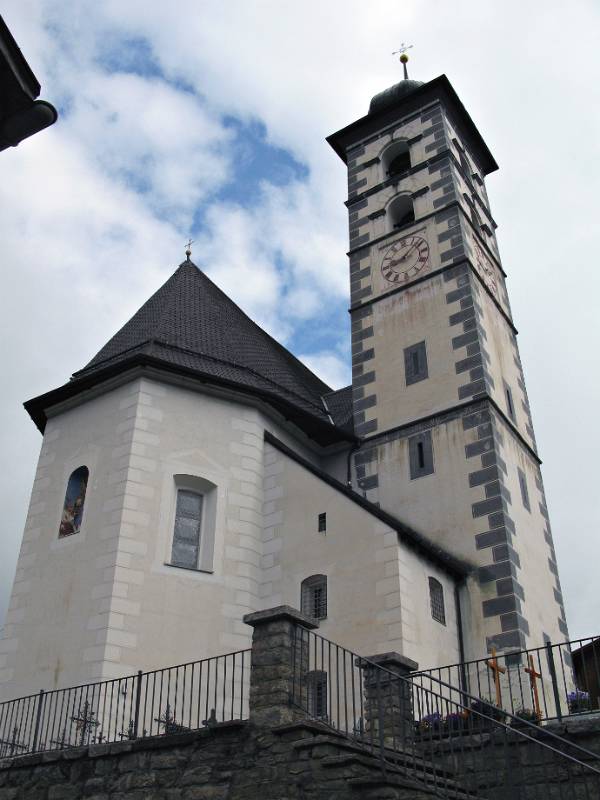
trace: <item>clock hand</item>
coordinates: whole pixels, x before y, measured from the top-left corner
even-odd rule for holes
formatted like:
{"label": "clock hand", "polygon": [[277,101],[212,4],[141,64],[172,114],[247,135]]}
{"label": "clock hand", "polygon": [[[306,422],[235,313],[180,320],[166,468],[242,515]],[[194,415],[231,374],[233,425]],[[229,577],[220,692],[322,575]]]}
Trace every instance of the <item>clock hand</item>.
{"label": "clock hand", "polygon": [[409,258],[408,257],[412,251],[417,246],[417,242],[414,242],[413,244],[406,253],[403,257],[403,259]]}

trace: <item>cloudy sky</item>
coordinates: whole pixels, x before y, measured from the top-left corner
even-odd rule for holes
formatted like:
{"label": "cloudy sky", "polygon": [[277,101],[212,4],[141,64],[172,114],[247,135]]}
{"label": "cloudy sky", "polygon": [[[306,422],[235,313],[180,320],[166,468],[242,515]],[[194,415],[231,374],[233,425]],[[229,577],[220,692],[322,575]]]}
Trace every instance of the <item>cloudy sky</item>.
{"label": "cloudy sky", "polygon": [[85,363],[167,277],[184,257],[184,243],[191,234],[195,261],[255,319],[335,387],[349,383],[349,339],[344,166],[323,139],[368,111],[369,97],[400,79],[400,66],[390,53],[403,42],[412,42],[411,75],[424,81],[446,72],[501,166],[488,182],[520,345],[541,455],[571,633],[574,637],[598,633],[599,487],[594,453],[600,449],[597,359],[600,231],[597,222],[600,187],[600,87],[597,46],[600,36],[600,5],[592,0],[544,1],[420,0],[209,0],[4,0],[2,13],[42,85],[42,95],[60,109],[58,124],[0,156],[0,246],[3,391],[0,442],[3,524],[0,539],[0,621],[7,603],[41,438],[20,403],[61,383]]}

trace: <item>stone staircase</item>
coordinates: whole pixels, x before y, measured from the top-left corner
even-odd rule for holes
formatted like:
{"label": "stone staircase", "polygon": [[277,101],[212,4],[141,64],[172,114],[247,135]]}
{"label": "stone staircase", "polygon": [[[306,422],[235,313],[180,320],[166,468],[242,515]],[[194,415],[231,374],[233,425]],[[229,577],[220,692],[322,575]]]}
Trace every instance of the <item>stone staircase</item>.
{"label": "stone staircase", "polygon": [[385,750],[385,762],[366,744],[354,741],[316,721],[304,720],[275,728],[272,733],[281,738],[296,753],[299,764],[309,762],[312,766],[314,784],[323,787],[323,798],[361,797],[366,800],[432,800],[439,798],[446,800],[484,800],[480,796],[465,791],[455,778],[452,771],[422,757],[391,750]]}

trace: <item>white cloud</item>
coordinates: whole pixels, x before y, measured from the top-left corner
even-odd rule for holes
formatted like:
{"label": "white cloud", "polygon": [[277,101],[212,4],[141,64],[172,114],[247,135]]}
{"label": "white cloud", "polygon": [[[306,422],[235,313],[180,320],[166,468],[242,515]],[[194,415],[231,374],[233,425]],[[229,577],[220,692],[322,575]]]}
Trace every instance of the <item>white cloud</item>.
{"label": "white cloud", "polygon": [[319,352],[315,353],[307,353],[298,357],[326,383],[334,389],[342,388],[350,383],[351,377],[348,362],[337,354],[329,352]]}

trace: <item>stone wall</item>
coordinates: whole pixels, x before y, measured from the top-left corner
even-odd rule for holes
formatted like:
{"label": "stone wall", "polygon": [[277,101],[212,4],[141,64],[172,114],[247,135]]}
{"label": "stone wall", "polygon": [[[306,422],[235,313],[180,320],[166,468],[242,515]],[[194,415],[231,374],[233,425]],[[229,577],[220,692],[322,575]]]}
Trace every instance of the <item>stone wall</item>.
{"label": "stone wall", "polygon": [[407,780],[396,777],[394,783],[383,778],[378,761],[338,737],[325,733],[323,727],[306,722],[282,726],[269,730],[242,722],[222,724],[206,730],[34,755],[6,760],[0,764],[0,800],[187,800],[334,800],[381,797],[382,786],[387,787],[385,797],[407,800],[429,800],[432,795]]}

